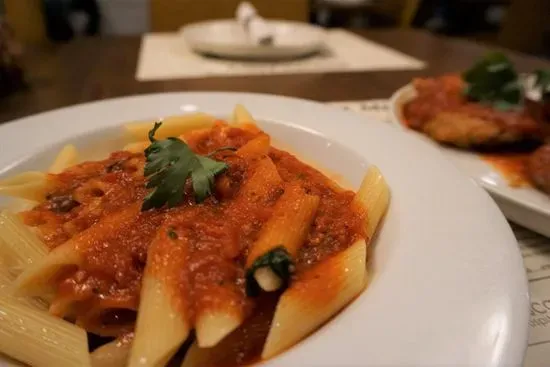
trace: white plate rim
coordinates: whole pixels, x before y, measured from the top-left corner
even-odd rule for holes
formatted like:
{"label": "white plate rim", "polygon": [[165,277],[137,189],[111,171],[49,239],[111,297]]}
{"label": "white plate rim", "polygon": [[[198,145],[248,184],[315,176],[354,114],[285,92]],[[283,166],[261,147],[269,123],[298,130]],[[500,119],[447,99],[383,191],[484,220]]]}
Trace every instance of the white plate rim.
{"label": "white plate rim", "polygon": [[[364,366],[369,364],[368,354],[375,365],[403,361],[430,366],[451,364],[495,366],[511,365],[521,366],[527,343],[528,301],[527,282],[521,257],[510,228],[490,198],[443,159],[434,154],[434,148],[416,141],[379,122],[365,121],[364,117],[318,103],[286,97],[241,93],[192,92],[144,95],[107,100],[69,107],[24,118],[0,125],[0,145],[4,148],[0,160],[0,174],[25,156],[35,154],[48,144],[123,122],[177,113],[198,106],[205,111],[221,115],[230,115],[230,106],[243,102],[258,118],[297,125],[319,132],[362,154],[369,151],[368,161],[378,165],[386,176],[394,195],[386,223],[378,239],[380,243],[400,241],[386,260],[394,263],[393,269],[387,267],[375,270],[370,288],[334,321],[282,356],[267,362],[268,366],[287,365],[300,361],[301,365],[330,366],[336,360],[348,365]],[[468,208],[470,204],[480,209],[465,219],[471,239],[461,244],[472,248],[483,245],[476,257],[461,248],[452,257],[439,246],[431,248],[446,264],[433,263],[433,267],[421,267],[405,262],[403,256],[415,253],[412,246],[426,246],[421,242],[436,239],[454,241],[463,236],[458,229],[444,227],[451,232],[439,233],[437,227],[428,229],[422,227],[403,236],[386,228],[400,230],[401,226],[417,224],[418,218],[400,216],[401,205],[419,203],[422,198],[400,195],[407,190],[396,178],[405,173],[419,172],[427,173],[434,166],[442,167],[441,175],[431,179],[411,176],[409,184],[417,182],[427,185],[443,182],[452,186],[455,194],[468,194],[463,201],[455,203]],[[415,312],[414,317],[393,325],[392,312],[398,314],[402,306],[376,301],[377,294],[392,291],[381,287],[384,278],[387,286],[390,271],[413,270],[407,276],[417,288],[403,285],[391,298],[396,301],[407,301],[405,305],[423,307]],[[388,139],[393,140],[398,153],[413,150],[427,162],[413,170],[397,159],[381,152],[386,151]],[[493,295],[501,297],[494,305],[499,311],[481,325],[457,325],[465,319],[489,312],[480,308]],[[466,336],[444,334],[467,326],[490,335],[490,340],[472,338],[469,328]],[[442,305],[452,306],[453,318],[446,320],[445,330],[431,330],[442,323],[429,317],[449,316],[438,307]],[[437,202],[425,201],[425,207],[438,207],[453,199],[439,196]],[[400,327],[389,335],[383,332],[381,321],[386,325]],[[470,278],[472,268],[484,274],[483,280]],[[437,297],[432,299],[434,289],[423,289],[437,283]],[[471,218],[478,216],[491,224],[475,222]],[[456,298],[462,292],[469,294],[466,301]],[[436,277],[431,273],[434,269],[444,271]],[[441,281],[448,281],[451,289],[442,286]],[[338,358],[329,346],[337,346]],[[381,313],[358,313],[370,309]],[[433,224],[446,219],[433,217]],[[462,269],[449,275],[448,269]],[[425,304],[420,297],[426,297],[431,303]],[[426,262],[421,253],[416,259]],[[395,263],[400,263],[404,268],[395,268]],[[423,325],[418,320],[431,321]],[[387,251],[384,247],[376,252]],[[461,339],[463,344],[455,345]]]}

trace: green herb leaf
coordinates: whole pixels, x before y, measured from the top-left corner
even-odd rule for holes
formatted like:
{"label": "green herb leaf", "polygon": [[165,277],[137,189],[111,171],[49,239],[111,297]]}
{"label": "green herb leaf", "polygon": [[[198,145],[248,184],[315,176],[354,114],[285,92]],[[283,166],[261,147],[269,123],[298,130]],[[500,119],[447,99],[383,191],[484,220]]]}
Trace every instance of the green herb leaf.
{"label": "green herb leaf", "polygon": [[196,156],[200,164],[200,167],[192,172],[191,176],[196,199],[199,203],[212,194],[211,188],[214,184],[214,179],[216,175],[224,171],[228,166],[223,162],[219,162],[206,157]]}
{"label": "green herb leaf", "polygon": [[287,287],[294,268],[294,264],[288,251],[281,245],[274,248],[262,256],[255,260],[251,267],[248,270],[246,274],[246,292],[248,296],[256,296],[260,294],[261,289],[254,277],[254,273],[260,268],[264,267],[268,267],[278,276],[283,280],[283,288]]}
{"label": "green herb leaf", "polygon": [[550,99],[550,70],[537,70],[534,72],[535,76],[535,87],[539,88],[541,92],[541,97],[543,101],[549,101]]}
{"label": "green herb leaf", "polygon": [[490,105],[501,110],[506,110],[520,107],[523,99],[523,89],[519,80],[518,75],[513,65],[504,54],[496,52],[486,56],[463,74],[463,79],[468,83],[464,91],[464,93],[469,99]]}
{"label": "green herb leaf", "polygon": [[535,82],[535,86],[540,87],[544,90],[550,89],[550,70],[536,70],[534,73],[536,78]]}
{"label": "green herb leaf", "polygon": [[172,239],[174,240],[178,239],[178,235],[177,234],[174,230],[173,228],[169,228],[167,231],[167,235]]}
{"label": "green herb leaf", "polygon": [[142,205],[142,210],[148,210],[152,208],[159,208],[165,205],[172,207],[179,205],[183,201],[184,193],[184,186],[187,179],[191,176],[196,202],[202,202],[211,194],[215,176],[228,168],[227,164],[220,162],[195,154],[186,143],[174,136],[163,140],[155,140],[154,135],[162,123],[158,122],[149,133],[151,144],[145,151],[146,161],[144,174],[147,179],[146,187],[154,189],[146,196]]}

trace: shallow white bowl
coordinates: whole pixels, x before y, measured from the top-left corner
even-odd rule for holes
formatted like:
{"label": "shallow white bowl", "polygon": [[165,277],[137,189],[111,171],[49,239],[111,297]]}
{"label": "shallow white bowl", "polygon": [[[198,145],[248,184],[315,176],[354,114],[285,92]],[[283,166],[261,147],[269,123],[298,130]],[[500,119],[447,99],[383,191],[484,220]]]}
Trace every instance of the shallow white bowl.
{"label": "shallow white bowl", "polygon": [[486,189],[497,203],[506,217],[512,221],[543,235],[550,237],[550,197],[541,191],[531,187],[510,187],[505,178],[489,163],[480,158],[478,154],[439,145],[428,137],[418,132],[409,129],[403,125],[402,106],[416,96],[416,91],[412,85],[408,85],[395,92],[391,98],[390,105],[393,124],[404,130],[408,131],[429,144],[436,146],[464,172]]}
{"label": "shallow white bowl", "polygon": [[232,58],[269,59],[294,58],[311,54],[320,50],[324,46],[325,31],[320,27],[298,22],[279,20],[268,20],[267,22],[274,32],[274,43],[270,45],[261,45],[251,42],[242,28],[235,20],[227,19],[194,23],[181,28],[181,35],[189,46],[197,52]]}
{"label": "shallow white bowl", "polygon": [[340,174],[356,189],[369,162],[377,165],[386,178],[392,193],[391,205],[380,232],[374,242],[371,279],[368,289],[340,314],[300,344],[265,364],[271,366],[521,366],[526,346],[529,305],[526,276],[513,233],[499,210],[489,196],[472,181],[467,179],[431,146],[411,138],[388,126],[336,108],[302,100],[264,95],[229,93],[173,93],[115,99],[66,108],[22,119],[0,126],[0,176],[25,169],[44,167],[63,143],[73,141],[81,148],[91,153],[112,149],[122,139],[119,126],[122,122],[178,114],[184,111],[199,110],[226,117],[237,102],[246,105],[269,133],[304,157]]}

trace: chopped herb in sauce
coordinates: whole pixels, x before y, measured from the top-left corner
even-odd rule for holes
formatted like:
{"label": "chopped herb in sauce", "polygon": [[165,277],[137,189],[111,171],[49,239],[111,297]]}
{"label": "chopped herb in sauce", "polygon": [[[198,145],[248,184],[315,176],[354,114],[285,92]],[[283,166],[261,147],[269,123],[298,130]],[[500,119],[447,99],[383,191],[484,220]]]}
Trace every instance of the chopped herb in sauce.
{"label": "chopped herb in sauce", "polygon": [[178,235],[177,234],[174,230],[175,229],[172,228],[168,229],[167,234],[170,238],[174,240],[178,239]]}
{"label": "chopped herb in sauce", "polygon": [[291,276],[295,269],[295,267],[290,255],[286,249],[281,245],[274,248],[262,256],[255,260],[251,267],[248,270],[246,274],[246,292],[248,296],[258,296],[261,290],[260,287],[254,277],[254,274],[259,268],[268,267],[283,281],[283,289],[287,287]]}
{"label": "chopped herb in sauce", "polygon": [[191,177],[195,200],[200,203],[212,194],[212,188],[215,176],[227,169],[229,165],[194,153],[185,142],[175,137],[170,137],[163,140],[155,140],[154,135],[162,123],[157,122],[149,133],[151,144],[145,151],[146,163],[144,170],[144,175],[148,179],[146,187],[153,189],[145,198],[142,207],[142,211],[154,208],[160,208],[164,206],[173,207],[178,205],[184,200],[184,185],[187,179]]}

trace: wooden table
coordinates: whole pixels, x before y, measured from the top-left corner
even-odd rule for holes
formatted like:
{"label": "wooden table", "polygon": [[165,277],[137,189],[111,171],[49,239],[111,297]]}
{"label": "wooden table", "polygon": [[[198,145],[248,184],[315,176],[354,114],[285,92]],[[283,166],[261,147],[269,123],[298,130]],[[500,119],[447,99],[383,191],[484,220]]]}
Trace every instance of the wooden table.
{"label": "wooden table", "polygon": [[[357,32],[372,40],[404,52],[427,62],[428,68],[418,71],[389,71],[305,74],[240,77],[228,77],[148,82],[138,82],[134,78],[140,45],[140,37],[100,38],[81,39],[65,45],[50,46],[40,50],[29,50],[26,61],[27,72],[30,85],[29,89],[0,101],[0,123],[24,116],[79,103],[128,95],[169,91],[244,91],[277,94],[323,101],[354,100],[389,97],[394,90],[407,83],[415,76],[432,75],[461,70],[471,65],[473,61],[483,55],[490,48],[462,40],[443,38],[422,31],[410,30],[368,30]],[[530,71],[536,68],[550,68],[550,63],[530,56],[509,53],[520,71]]]}

